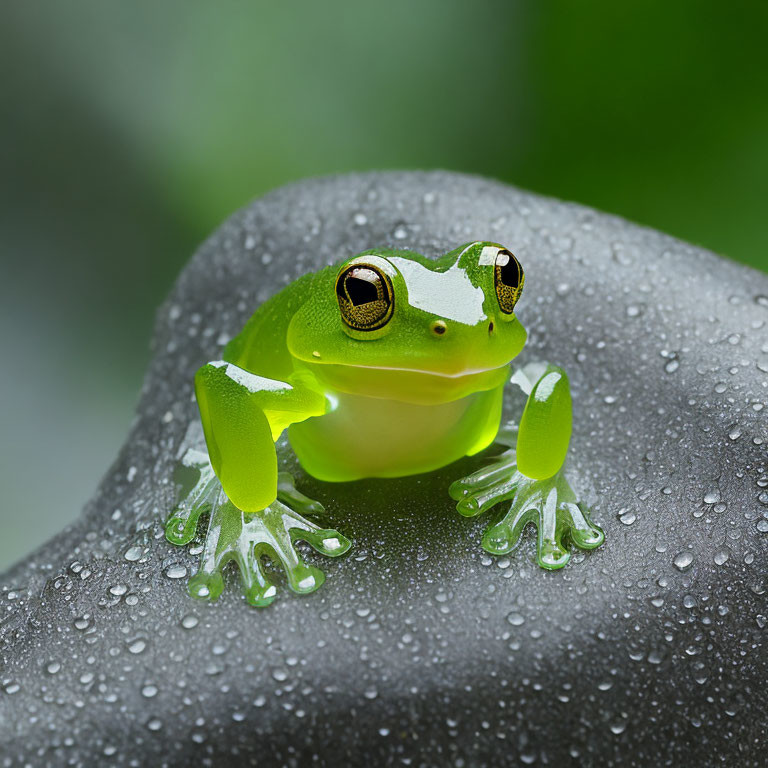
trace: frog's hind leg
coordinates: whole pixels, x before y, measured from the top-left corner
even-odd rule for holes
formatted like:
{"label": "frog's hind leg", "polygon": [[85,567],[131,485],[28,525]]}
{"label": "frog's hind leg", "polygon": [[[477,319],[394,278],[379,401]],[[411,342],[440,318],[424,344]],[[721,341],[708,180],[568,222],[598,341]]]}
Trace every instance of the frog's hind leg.
{"label": "frog's hind leg", "polygon": [[304,540],[319,553],[333,557],[343,554],[350,548],[350,542],[335,530],[321,528],[281,501],[280,496],[295,506],[309,513],[322,512],[322,506],[294,489],[290,475],[281,472],[278,499],[262,511],[252,514],[244,513],[229,501],[217,508],[210,519],[199,572],[190,580],[189,591],[193,596],[216,600],[223,588],[222,570],[231,560],[237,564],[248,602],[256,606],[266,606],[274,600],[277,590],[270,580],[264,567],[264,557],[283,567],[290,589],[300,594],[312,592],[321,586],[326,576],[318,568],[306,564],[295,548],[295,541]]}

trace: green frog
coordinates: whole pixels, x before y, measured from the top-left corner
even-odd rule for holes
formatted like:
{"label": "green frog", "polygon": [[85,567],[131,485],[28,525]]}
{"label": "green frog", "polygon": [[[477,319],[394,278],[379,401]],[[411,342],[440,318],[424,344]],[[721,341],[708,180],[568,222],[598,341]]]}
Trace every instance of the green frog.
{"label": "green frog", "polygon": [[[478,453],[496,441],[506,448],[500,455],[485,458],[480,470],[456,480],[448,490],[462,516],[476,516],[505,501],[509,508],[483,535],[482,547],[498,556],[515,550],[528,523],[537,526],[537,561],[545,569],[563,568],[570,558],[570,544],[586,550],[601,546],[605,536],[576,497],[563,472],[571,434],[572,406],[568,377],[562,368],[549,364],[530,365],[511,376],[511,362],[523,348],[528,335],[514,313],[524,285],[524,270],[512,251],[497,243],[481,241],[462,245],[434,261],[412,251],[375,248],[296,280],[260,306],[239,334],[225,348],[222,359],[205,364],[195,375],[195,389],[208,453],[190,449],[182,461],[199,472],[197,482],[168,519],[166,537],[177,546],[191,542],[204,512],[209,517],[199,572],[188,582],[191,595],[215,600],[223,589],[222,568],[233,559],[239,568],[248,602],[259,607],[270,604],[278,592],[261,563],[265,555],[281,565],[293,592],[310,593],[323,584],[323,572],[303,560],[294,543],[303,539],[320,554],[336,557],[349,550],[350,540],[313,520],[323,507],[297,490],[290,474],[279,472],[275,443],[284,431],[303,469],[324,482],[344,482],[373,477],[392,478],[429,472]],[[503,391],[510,379],[529,395],[518,425],[501,425]]]}

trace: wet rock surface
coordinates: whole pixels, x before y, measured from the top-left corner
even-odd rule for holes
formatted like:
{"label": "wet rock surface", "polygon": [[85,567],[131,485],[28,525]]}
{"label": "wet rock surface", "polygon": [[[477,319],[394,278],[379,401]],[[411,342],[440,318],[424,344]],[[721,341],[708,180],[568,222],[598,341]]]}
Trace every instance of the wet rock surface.
{"label": "wet rock surface", "polygon": [[[386,173],[310,180],[275,191],[232,217],[197,251],[159,314],[150,366],[134,426],[115,464],[79,521],[3,576],[0,599],[0,765],[517,765],[763,765],[768,715],[768,604],[768,277],[663,235],[579,206],[537,197],[488,180],[446,173]],[[303,598],[283,590],[272,607],[260,611],[245,604],[235,573],[217,604],[194,601],[185,592],[197,555],[166,543],[162,525],[174,504],[176,458],[195,437],[194,370],[219,354],[259,303],[302,273],[374,245],[406,246],[433,256],[472,239],[494,239],[511,247],[526,267],[526,289],[517,311],[530,336],[521,363],[544,359],[565,366],[572,381],[575,415],[568,477],[606,532],[606,545],[591,554],[576,553],[564,571],[544,572],[535,564],[533,537],[509,557],[493,558],[480,550],[480,535],[491,519],[461,519],[446,491],[451,481],[477,465],[471,458],[428,476],[340,485],[320,483],[302,473],[285,444],[279,454],[305,493],[325,503],[330,523],[354,540],[353,550],[341,562],[306,555],[329,575],[321,591]],[[510,386],[505,409],[518,415],[524,398]]]}

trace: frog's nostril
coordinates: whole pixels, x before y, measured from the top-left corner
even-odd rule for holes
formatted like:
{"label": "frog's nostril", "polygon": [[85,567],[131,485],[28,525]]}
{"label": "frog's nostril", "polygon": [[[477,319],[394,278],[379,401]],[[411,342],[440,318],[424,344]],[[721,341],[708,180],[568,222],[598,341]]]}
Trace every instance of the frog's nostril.
{"label": "frog's nostril", "polygon": [[439,336],[446,334],[447,326],[445,322],[441,320],[435,320],[431,325],[431,329],[433,333]]}
{"label": "frog's nostril", "polygon": [[488,330],[489,334],[493,332],[494,328],[494,325],[493,321],[490,321],[489,323]]}

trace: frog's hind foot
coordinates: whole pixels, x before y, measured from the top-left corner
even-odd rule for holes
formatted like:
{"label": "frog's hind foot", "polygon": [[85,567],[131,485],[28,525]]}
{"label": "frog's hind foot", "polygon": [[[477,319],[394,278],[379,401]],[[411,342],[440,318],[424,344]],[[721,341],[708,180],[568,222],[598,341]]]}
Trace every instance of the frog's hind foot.
{"label": "frog's hind foot", "polygon": [[473,517],[481,514],[503,501],[513,497],[522,476],[516,470],[515,450],[510,448],[491,460],[481,469],[454,482],[449,488],[449,494],[457,503],[456,507],[458,512],[467,517]]}
{"label": "frog's hind foot", "polygon": [[173,544],[181,546],[186,545],[194,538],[200,518],[203,513],[211,513],[226,500],[206,453],[195,449],[188,449],[181,460],[181,469],[188,469],[198,472],[198,478],[191,489],[175,507],[165,526],[166,538]]}

